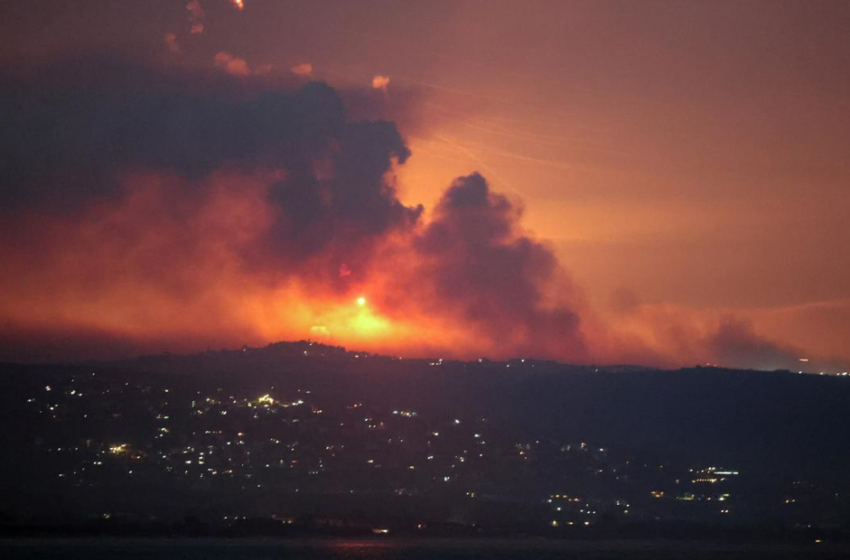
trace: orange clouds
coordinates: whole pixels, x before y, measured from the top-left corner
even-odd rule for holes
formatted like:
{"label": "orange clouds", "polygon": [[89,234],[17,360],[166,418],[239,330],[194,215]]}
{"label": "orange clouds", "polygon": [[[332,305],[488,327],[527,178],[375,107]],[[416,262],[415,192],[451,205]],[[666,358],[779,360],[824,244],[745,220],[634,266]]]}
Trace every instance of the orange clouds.
{"label": "orange clouds", "polygon": [[[376,350],[416,351],[427,336],[428,318],[424,315],[402,317],[420,305],[411,301],[391,310],[381,284],[394,282],[379,271],[360,273],[351,290],[340,291],[310,271],[323,266],[323,256],[287,269],[276,254],[268,252],[266,238],[279,218],[279,211],[269,198],[269,188],[287,177],[279,172],[261,171],[248,175],[223,169],[193,183],[174,175],[149,172],[129,175],[122,179],[123,195],[115,201],[91,204],[82,214],[59,219],[35,214],[22,216],[14,226],[14,237],[29,239],[29,246],[0,245],[0,261],[18,272],[0,278],[0,292],[14,296],[0,298],[0,317],[18,332],[29,332],[30,344],[45,332],[58,337],[115,339],[133,351],[188,350],[207,345],[255,344],[318,335],[329,342],[353,344]],[[352,293],[369,293],[369,305],[358,306]],[[431,342],[447,344],[450,327]]]}
{"label": "orange clouds", "polygon": [[[714,316],[680,307],[646,304],[624,292],[610,314],[591,305],[558,261],[551,246],[524,228],[522,205],[493,187],[482,174],[473,173],[431,188],[444,190],[426,221],[423,208],[399,200],[397,171],[412,155],[396,125],[385,120],[352,119],[348,106],[375,96],[354,94],[349,101],[325,84],[311,81],[292,91],[268,81],[188,76],[162,84],[154,70],[133,67],[117,75],[143,76],[142,85],[123,89],[108,77],[79,88],[61,88],[65,95],[37,99],[20,83],[4,130],[11,166],[0,168],[7,203],[0,226],[0,264],[16,273],[0,276],[0,352],[13,352],[20,340],[56,350],[56,339],[86,340],[91,357],[121,351],[187,350],[308,337],[383,353],[470,358],[524,356],[582,362],[669,365],[704,363],[775,367],[795,358],[792,350],[762,338],[751,324],[734,316]],[[221,50],[214,61],[226,73],[239,79],[257,73],[245,61]],[[38,125],[50,121],[74,142],[58,143]]]}
{"label": "orange clouds", "polygon": [[293,74],[299,77],[305,78],[311,76],[313,71],[313,67],[311,63],[307,62],[293,66],[290,70]]}
{"label": "orange clouds", "polygon": [[38,256],[3,246],[2,261],[18,266],[20,274],[2,279],[4,293],[12,289],[18,296],[0,301],[0,312],[6,319],[33,328],[59,327],[72,330],[100,330],[131,339],[174,338],[176,346],[185,337],[219,338],[226,331],[233,333],[231,322],[250,337],[250,328],[239,312],[243,292],[234,285],[235,279],[248,280],[238,273],[239,255],[258,232],[269,223],[268,211],[259,195],[262,183],[259,179],[222,174],[210,177],[202,200],[192,200],[179,193],[187,183],[176,177],[146,173],[124,179],[126,192],[120,200],[91,205],[81,216],[43,221],[39,227],[31,216],[17,233],[31,240]]}
{"label": "orange clouds", "polygon": [[[727,317],[702,327],[700,317],[680,309],[646,306],[632,300],[603,324],[569,283],[554,273],[557,266],[545,249],[519,231],[511,210],[498,195],[488,193],[475,178],[459,183],[446,196],[434,220],[417,232],[384,237],[365,260],[339,264],[336,276],[322,273],[330,254],[319,253],[302,262],[286,264],[267,239],[283,218],[271,195],[275,185],[289,183],[287,172],[260,169],[248,174],[224,168],[194,182],[173,174],[147,172],[124,175],[121,196],[114,201],[90,204],[82,214],[60,218],[24,214],[12,227],[16,238],[29,240],[25,245],[1,244],[0,261],[18,273],[0,278],[1,293],[16,295],[0,299],[0,318],[34,338],[41,331],[119,339],[128,351],[190,350],[211,345],[259,344],[284,339],[308,337],[374,351],[411,355],[430,353],[464,358],[530,356],[585,362],[627,362],[669,366],[698,363],[778,368],[785,351],[757,337],[748,324]],[[540,290],[546,280],[563,301],[550,301]],[[362,293],[368,304],[356,303]]]}
{"label": "orange clouds", "polygon": [[252,70],[249,65],[244,59],[237,57],[230,53],[225,51],[219,51],[214,58],[214,65],[230,75],[243,77],[251,75],[261,75],[268,74],[273,67],[269,64],[262,64],[257,66]]}
{"label": "orange clouds", "polygon": [[204,24],[205,12],[201,6],[199,0],[191,0],[185,7],[187,11],[190,24],[190,32],[193,34],[199,34],[203,32],[205,28]]}
{"label": "orange clouds", "polygon": [[251,71],[246,61],[231,54],[225,51],[221,51],[215,54],[214,61],[215,65],[229,74],[236,76],[247,76],[251,74]]}
{"label": "orange clouds", "polygon": [[[337,274],[322,273],[333,253],[319,253],[300,263],[283,261],[267,240],[281,222],[281,210],[271,196],[275,185],[289,183],[288,173],[270,170],[244,173],[224,168],[195,181],[157,171],[128,174],[122,180],[122,195],[114,201],[90,204],[81,214],[59,218],[36,214],[22,215],[2,233],[28,242],[24,245],[0,244],[0,262],[17,273],[0,277],[0,318],[33,341],[45,336],[73,339],[91,347],[85,357],[99,356],[112,339],[126,353],[163,350],[188,351],[209,346],[233,346],[307,337],[372,351],[408,355],[435,354],[458,358],[531,356],[583,362],[612,363],[622,362],[672,366],[708,363],[768,368],[787,366],[795,355],[758,337],[747,322],[723,317],[705,324],[703,314],[631,301],[604,322],[583,302],[575,287],[555,273],[558,267],[544,249],[518,231],[509,210],[496,194],[490,202],[469,191],[455,191],[455,202],[444,202],[435,219],[416,233],[385,236],[365,259],[337,265]],[[541,290],[546,280],[563,301],[550,301]],[[369,304],[356,304],[362,293]]]}

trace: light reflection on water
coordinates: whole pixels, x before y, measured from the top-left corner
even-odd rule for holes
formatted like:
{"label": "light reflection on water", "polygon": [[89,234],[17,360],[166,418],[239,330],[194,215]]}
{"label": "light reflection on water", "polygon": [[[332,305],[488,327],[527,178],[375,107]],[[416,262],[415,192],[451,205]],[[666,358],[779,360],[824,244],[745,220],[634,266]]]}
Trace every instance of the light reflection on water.
{"label": "light reflection on water", "polygon": [[619,560],[708,560],[723,559],[736,560],[767,559],[796,560],[800,558],[850,559],[850,548],[825,545],[794,546],[786,545],[726,545],[714,543],[621,541],[617,542],[579,542],[524,540],[345,540],[171,540],[165,539],[131,540],[110,539],[106,540],[42,540],[0,541],[0,557],[4,560],[393,560],[398,559],[421,560],[469,560],[476,559],[499,560]]}

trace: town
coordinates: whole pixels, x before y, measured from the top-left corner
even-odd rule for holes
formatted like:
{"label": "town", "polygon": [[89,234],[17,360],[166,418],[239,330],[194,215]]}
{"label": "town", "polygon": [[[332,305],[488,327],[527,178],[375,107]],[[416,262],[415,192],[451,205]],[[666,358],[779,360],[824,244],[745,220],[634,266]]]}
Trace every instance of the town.
{"label": "town", "polygon": [[[850,502],[846,479],[815,483],[793,470],[775,472],[716,461],[595,440],[568,440],[534,432],[532,423],[507,423],[484,400],[461,407],[452,402],[420,400],[398,390],[399,378],[379,390],[387,375],[410,370],[414,379],[441,365],[457,383],[472,383],[456,370],[472,368],[499,380],[493,369],[534,380],[539,369],[544,377],[595,375],[598,368],[583,366],[571,374],[555,363],[518,360],[512,363],[417,361],[383,357],[305,342],[188,357],[167,357],[77,366],[10,366],[3,377],[5,426],[2,521],[9,526],[47,526],[70,522],[103,528],[188,519],[220,530],[305,531],[443,534],[505,534],[580,535],[602,530],[669,531],[697,527],[728,531],[767,526],[802,531],[843,531],[849,526]],[[224,364],[224,370],[200,375],[187,370],[209,363]],[[640,375],[621,367],[608,375]],[[431,379],[437,386],[447,381],[439,375]],[[241,360],[246,370],[232,373]]]}

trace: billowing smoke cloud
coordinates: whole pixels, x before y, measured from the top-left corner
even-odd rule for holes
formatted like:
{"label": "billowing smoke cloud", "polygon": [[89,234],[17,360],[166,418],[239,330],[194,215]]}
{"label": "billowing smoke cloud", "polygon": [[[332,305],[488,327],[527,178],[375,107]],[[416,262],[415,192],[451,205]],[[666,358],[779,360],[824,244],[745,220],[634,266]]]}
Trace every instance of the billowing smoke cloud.
{"label": "billowing smoke cloud", "polygon": [[[491,191],[484,177],[476,173],[458,179],[448,188],[436,208],[434,218],[414,244],[422,257],[419,273],[435,297],[457,313],[461,322],[469,325],[486,339],[499,341],[515,351],[535,355],[564,355],[577,359],[586,357],[578,312],[569,306],[548,304],[544,290],[557,278],[558,264],[551,250],[535,240],[517,230],[521,214],[506,198]],[[559,278],[558,289],[574,301],[574,292],[565,278]]]}
{"label": "billowing smoke cloud", "polygon": [[[81,60],[19,77],[9,76],[0,90],[0,141],[7,148],[0,157],[0,265],[13,273],[0,276],[0,352],[11,358],[47,356],[46,348],[77,358],[69,346],[99,356],[132,351],[184,350],[309,337],[380,351],[419,354],[432,351],[464,357],[526,355],[567,360],[612,362],[629,358],[654,363],[692,360],[707,353],[750,364],[785,351],[760,340],[747,326],[729,320],[713,333],[660,319],[665,328],[653,332],[657,346],[634,330],[608,327],[595,317],[548,247],[521,228],[521,207],[492,190],[482,175],[463,176],[450,185],[426,223],[421,206],[408,206],[399,200],[394,170],[412,156],[395,123],[367,117],[351,118],[352,104],[371,99],[360,92],[336,92],[324,83],[303,83],[304,74],[287,85],[245,70],[214,75],[178,74],[113,60]],[[621,324],[647,324],[660,317],[632,301]],[[369,112],[368,104],[353,109],[359,115]]]}
{"label": "billowing smoke cloud", "polygon": [[759,336],[750,322],[741,318],[729,317],[724,317],[714,331],[709,335],[706,346],[709,355],[713,356],[721,364],[760,369],[783,369],[796,362],[802,352],[778,344]]}
{"label": "billowing smoke cloud", "polygon": [[[234,95],[226,91],[232,84],[202,84],[214,94],[193,93],[201,84],[193,82],[161,84],[169,78],[148,73],[145,79],[157,84],[142,90],[134,79],[125,85],[121,80],[77,85],[59,95],[42,85],[12,87],[3,94],[0,112],[5,117],[0,139],[8,147],[0,164],[3,206],[9,213],[35,207],[69,208],[126,194],[120,178],[133,170],[155,170],[196,180],[227,166],[251,174],[259,170],[275,170],[282,178],[268,186],[267,201],[279,209],[280,218],[267,234],[276,255],[292,259],[339,252],[357,256],[368,238],[379,239],[394,228],[408,227],[419,218],[420,208],[407,208],[398,201],[394,187],[385,176],[395,160],[402,164],[410,154],[395,126],[387,122],[349,122],[342,99],[326,85],[314,82],[290,92],[269,88],[249,94],[239,87]],[[145,74],[141,68],[126,68],[131,75]],[[194,182],[181,188],[198,189]],[[336,272],[341,261],[331,267]]]}
{"label": "billowing smoke cloud", "polygon": [[721,367],[745,367],[768,370],[792,368],[799,363],[800,350],[790,345],[777,343],[759,334],[751,321],[728,310],[701,310],[664,303],[644,303],[632,290],[620,289],[614,295],[612,303],[613,314],[608,317],[606,328],[609,334],[604,352],[610,355],[621,355],[625,361],[633,363],[652,363],[670,367],[683,365],[709,365]]}

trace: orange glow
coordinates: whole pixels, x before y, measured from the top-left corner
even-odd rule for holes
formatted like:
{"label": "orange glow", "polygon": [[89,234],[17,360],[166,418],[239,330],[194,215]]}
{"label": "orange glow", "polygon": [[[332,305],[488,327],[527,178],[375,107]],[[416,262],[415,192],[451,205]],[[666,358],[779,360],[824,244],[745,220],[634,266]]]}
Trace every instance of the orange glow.
{"label": "orange glow", "polygon": [[372,88],[379,90],[386,94],[387,92],[390,81],[390,77],[379,75],[375,75],[372,80]]}
{"label": "orange glow", "polygon": [[339,275],[339,263],[326,266],[342,287],[315,280],[323,262],[309,262],[281,279],[275,254],[253,256],[269,264],[248,270],[243,263],[273,222],[274,210],[265,197],[267,186],[284,175],[272,171],[248,175],[226,172],[215,173],[193,188],[207,192],[201,203],[183,201],[177,193],[190,190],[183,179],[163,174],[139,174],[125,177],[126,195],[120,200],[93,205],[83,216],[61,220],[29,220],[31,245],[0,245],[0,260],[17,273],[0,276],[0,319],[32,337],[107,336],[126,345],[107,345],[115,353],[183,351],[307,338],[364,351],[410,356],[438,355],[459,358],[533,356],[575,361],[622,362],[673,365],[704,362],[707,333],[723,319],[719,312],[707,320],[705,313],[673,307],[639,305],[604,321],[582,306],[582,334],[588,347],[586,355],[566,350],[557,332],[540,335],[546,338],[529,342],[522,327],[513,332],[489,333],[449,305],[435,305],[431,286],[419,276],[417,258],[402,239],[388,238],[374,256],[375,264],[356,280],[357,293],[347,286],[353,275]]}
{"label": "orange glow", "polygon": [[[246,11],[245,0],[225,1],[222,14],[207,0],[184,0],[185,9],[157,10],[135,1],[125,10],[98,10],[95,3],[53,3],[54,19],[75,25],[44,25],[37,10],[17,10],[4,35],[9,76],[28,84],[20,97],[37,99],[32,111],[13,106],[13,125],[40,114],[42,101],[86,91],[83,106],[100,103],[98,82],[125,84],[107,63],[79,73],[69,63],[114,50],[136,77],[136,64],[165,76],[142,84],[167,84],[201,98],[247,98],[326,80],[350,106],[350,121],[392,120],[413,155],[388,178],[403,205],[425,204],[425,212],[414,228],[426,228],[445,189],[455,177],[478,171],[524,215],[518,225],[558,260],[572,280],[530,286],[546,295],[521,301],[508,269],[473,264],[484,284],[501,285],[500,293],[458,310],[476,296],[475,285],[451,303],[456,286],[442,287],[408,239],[389,239],[376,221],[374,246],[325,250],[321,240],[298,257],[284,239],[305,229],[267,196],[271,179],[248,170],[258,161],[282,166],[277,144],[255,152],[253,140],[221,159],[210,151],[192,180],[147,172],[144,166],[174,160],[196,132],[174,119],[175,134],[153,151],[136,137],[110,150],[132,128],[120,125],[148,105],[112,92],[102,99],[128,104],[119,117],[93,121],[63,102],[25,132],[25,139],[47,133],[43,143],[15,142],[0,199],[0,351],[11,355],[30,340],[84,352],[82,338],[102,341],[98,348],[124,353],[190,350],[305,337],[385,353],[499,357],[518,353],[576,361],[645,363],[654,365],[745,364],[711,342],[713,333],[755,358],[749,363],[775,365],[762,356],[781,355],[786,366],[820,371],[827,357],[844,372],[850,359],[850,266],[846,146],[850,145],[846,65],[850,34],[840,32],[834,9],[801,11],[791,2],[764,11],[755,3],[739,3],[730,27],[728,9],[708,3],[682,19],[669,10],[610,10],[591,2],[548,2],[545,9],[528,9],[519,1],[483,11],[478,3],[454,2],[434,17],[404,3],[311,2],[307,10],[282,2],[263,2]],[[528,309],[560,298],[579,316],[583,349],[568,348]],[[40,213],[40,190],[84,197],[85,208]],[[318,154],[310,162],[318,185],[335,177],[334,155]],[[105,149],[89,157],[110,174],[110,185],[88,185],[87,163],[72,160]],[[523,320],[493,326],[488,319],[510,306]],[[7,192],[20,193],[26,207],[6,209]],[[328,194],[322,186],[313,194],[325,204]],[[205,192],[197,201],[179,192]],[[124,173],[125,190],[112,192]],[[52,78],[30,83],[27,74]],[[84,178],[63,177],[66,167]],[[56,146],[58,158],[40,150]]]}
{"label": "orange glow", "polygon": [[[127,193],[123,199],[93,206],[81,217],[32,222],[33,246],[0,245],[0,260],[18,272],[0,277],[0,320],[35,338],[65,333],[96,337],[105,335],[129,345],[130,352],[192,351],[204,347],[230,347],[239,342],[258,345],[276,341],[308,338],[370,351],[411,355],[470,342],[463,325],[448,326],[451,316],[427,313],[413,305],[397,303],[399,288],[392,275],[375,272],[359,280],[375,296],[371,301],[315,282],[309,267],[281,282],[273,255],[266,256],[269,266],[248,272],[241,262],[270,225],[274,211],[263,197],[268,184],[281,176],[273,172],[251,176],[222,172],[205,179],[206,197],[198,207],[173,194],[185,190],[184,179],[158,174],[144,174],[125,177]],[[117,344],[111,352],[128,353]],[[182,236],[184,242],[176,245],[172,240]]]}

